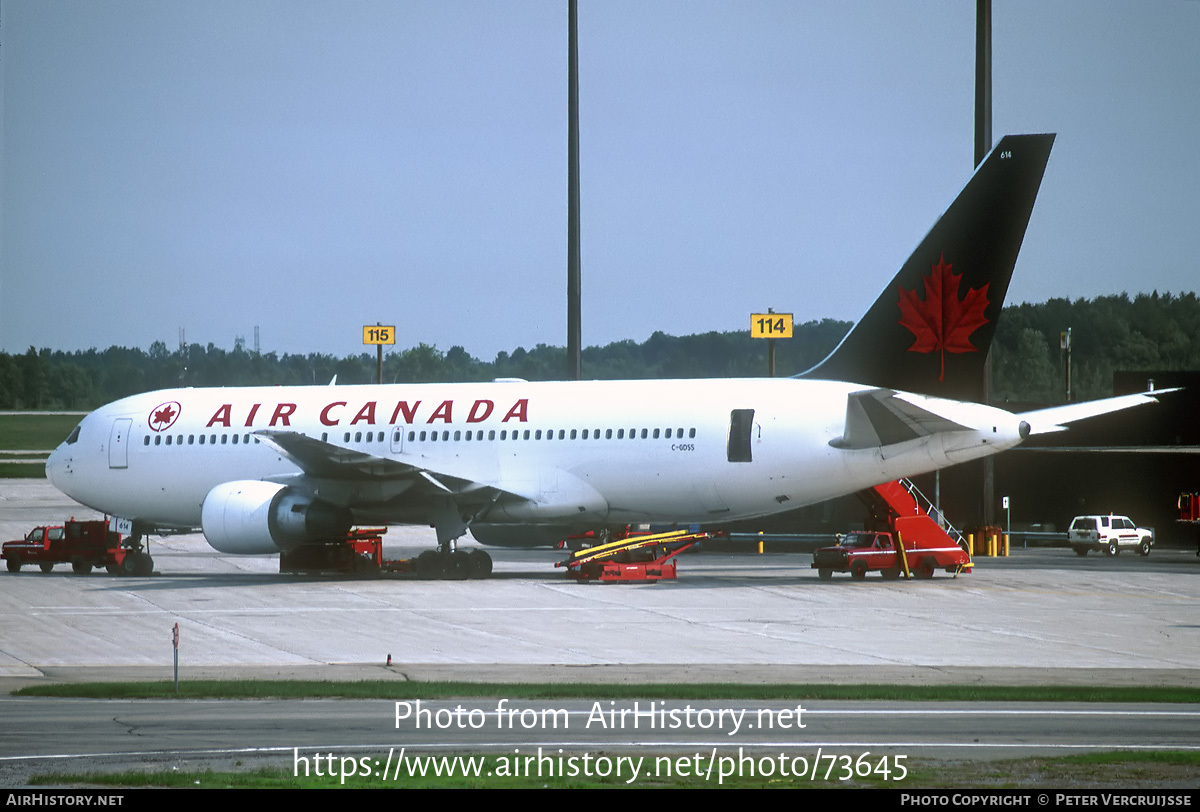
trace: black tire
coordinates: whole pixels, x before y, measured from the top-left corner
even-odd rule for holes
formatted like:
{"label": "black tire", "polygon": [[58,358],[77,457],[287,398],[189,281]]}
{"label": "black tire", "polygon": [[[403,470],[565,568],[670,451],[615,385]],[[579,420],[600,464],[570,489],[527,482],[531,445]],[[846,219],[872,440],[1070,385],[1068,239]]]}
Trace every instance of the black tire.
{"label": "black tire", "polygon": [[916,570],[916,577],[923,579],[932,579],[936,568],[936,563],[932,556],[925,556],[920,562]]}
{"label": "black tire", "polygon": [[1088,552],[1088,548],[1084,547],[1077,546],[1072,548],[1076,555],[1081,557],[1085,557]]}
{"label": "black tire", "polygon": [[1147,540],[1143,540],[1140,544],[1138,549],[1139,555],[1144,557],[1148,556],[1150,552],[1151,546],[1150,542]]}
{"label": "black tire", "polygon": [[87,561],[74,561],[72,564],[72,570],[75,575],[88,575],[92,572],[93,564]]}
{"label": "black tire", "polygon": [[108,574],[113,575],[119,575],[123,573],[123,570],[121,566],[114,563],[110,563],[106,565],[106,570]]}
{"label": "black tire", "polygon": [[863,580],[865,577],[868,569],[866,562],[861,559],[857,559],[850,565],[850,573],[853,578],[857,580]]}
{"label": "black tire", "polygon": [[124,569],[126,574],[137,577],[145,577],[153,574],[153,559],[148,553],[137,551],[127,554],[124,560]]}
{"label": "black tire", "polygon": [[884,580],[895,580],[899,578],[901,573],[900,569],[897,567],[893,567],[882,570],[881,574]]}
{"label": "black tire", "polygon": [[11,553],[6,557],[6,564],[8,572],[13,573],[18,573],[20,570],[23,563],[19,554]]}
{"label": "black tire", "polygon": [[426,550],[419,555],[415,562],[415,567],[417,575],[422,578],[433,579],[437,579],[442,577],[442,573],[444,568],[441,555],[437,552],[432,550]]}
{"label": "black tire", "polygon": [[493,561],[488,553],[479,549],[475,549],[468,552],[469,566],[469,576],[472,578],[486,578],[490,576],[493,570]]}
{"label": "black tire", "polygon": [[1113,557],[1117,556],[1119,553],[1119,547],[1117,541],[1110,541],[1106,549],[1106,555]]}
{"label": "black tire", "polygon": [[365,553],[356,557],[353,563],[353,570],[354,574],[362,578],[371,579],[380,577],[381,574],[379,566],[376,562],[374,556]]}
{"label": "black tire", "polygon": [[446,563],[445,578],[453,580],[464,580],[469,577],[471,569],[470,560],[468,552],[464,550],[460,550],[450,554]]}
{"label": "black tire", "polygon": [[822,568],[818,570],[819,579],[824,581],[828,581],[832,579],[832,570],[826,568]]}
{"label": "black tire", "polygon": [[54,563],[50,562],[43,562],[39,565],[42,573],[51,573],[54,567]]}

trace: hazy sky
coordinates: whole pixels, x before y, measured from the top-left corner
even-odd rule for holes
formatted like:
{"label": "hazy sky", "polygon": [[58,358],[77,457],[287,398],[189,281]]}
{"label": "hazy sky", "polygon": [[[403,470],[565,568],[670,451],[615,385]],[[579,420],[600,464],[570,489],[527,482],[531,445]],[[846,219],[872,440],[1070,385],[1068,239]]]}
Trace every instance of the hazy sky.
{"label": "hazy sky", "polygon": [[[333,2],[313,0],[5,0],[0,6],[0,69],[3,79],[0,349],[176,346],[181,326],[189,342],[229,347],[259,326],[264,352],[361,352],[361,325],[378,322],[398,326],[399,346],[460,344],[479,358],[537,343],[565,345],[567,0]],[[968,178],[972,168],[974,2],[933,2],[580,0],[583,343],[748,328],[749,313],[773,307],[798,319],[857,319]],[[1010,291],[1009,302],[1197,289],[1200,258],[1200,1],[994,0],[994,140],[1011,131],[1059,133]]]}

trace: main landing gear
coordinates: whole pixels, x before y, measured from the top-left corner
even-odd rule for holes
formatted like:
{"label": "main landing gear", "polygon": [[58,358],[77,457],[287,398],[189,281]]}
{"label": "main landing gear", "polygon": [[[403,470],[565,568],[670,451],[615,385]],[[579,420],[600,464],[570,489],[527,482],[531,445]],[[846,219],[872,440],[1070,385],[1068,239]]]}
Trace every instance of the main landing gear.
{"label": "main landing gear", "polygon": [[481,549],[463,550],[450,550],[443,548],[438,550],[428,550],[420,554],[415,560],[415,571],[418,576],[429,579],[459,580],[485,578],[491,574],[494,565],[489,554]]}

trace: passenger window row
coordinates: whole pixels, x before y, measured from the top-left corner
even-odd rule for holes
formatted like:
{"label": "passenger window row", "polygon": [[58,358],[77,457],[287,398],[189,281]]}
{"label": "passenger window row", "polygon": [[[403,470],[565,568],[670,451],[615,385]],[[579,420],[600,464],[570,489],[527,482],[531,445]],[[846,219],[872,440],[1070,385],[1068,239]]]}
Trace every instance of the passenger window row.
{"label": "passenger window row", "polygon": [[[695,438],[697,429],[672,428],[610,429],[571,429],[545,430],[539,429],[465,430],[420,431],[409,429],[407,439],[409,443],[418,442],[551,440],[678,439]],[[250,434],[188,434],[143,436],[143,446],[221,445],[258,444],[260,440]],[[383,443],[388,435],[384,430],[342,434],[342,443]],[[321,440],[329,443],[329,433],[322,433]],[[401,430],[397,429],[393,439],[398,442]]]}
{"label": "passenger window row", "polygon": [[145,435],[143,439],[143,445],[149,447],[152,443],[156,446],[164,445],[168,446],[175,445],[219,445],[260,443],[259,439],[248,434],[237,434],[185,435],[180,434],[176,435],[155,435],[152,442],[150,435]]}
{"label": "passenger window row", "polygon": [[[549,440],[650,439],[672,439],[695,438],[697,432],[695,428],[614,429],[572,429],[544,430],[540,429],[488,430],[407,430],[407,442],[438,442],[463,441],[476,442],[485,441]],[[347,432],[342,435],[342,443],[384,442],[385,432],[370,432]],[[399,441],[401,429],[397,429],[392,441]],[[329,442],[329,433],[322,433],[321,440]]]}
{"label": "passenger window row", "polygon": [[[548,440],[587,440],[684,438],[685,432],[684,428],[649,429],[645,428],[611,429],[570,429],[546,430],[538,429],[510,430],[442,431],[408,430],[407,442],[487,441]],[[695,438],[696,429],[687,429],[687,437]]]}

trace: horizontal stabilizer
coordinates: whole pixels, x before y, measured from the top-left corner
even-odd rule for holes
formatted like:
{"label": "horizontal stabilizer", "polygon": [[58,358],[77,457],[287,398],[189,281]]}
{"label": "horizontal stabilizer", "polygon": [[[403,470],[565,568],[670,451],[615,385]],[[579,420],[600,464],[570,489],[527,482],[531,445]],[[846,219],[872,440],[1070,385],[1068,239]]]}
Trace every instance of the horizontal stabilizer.
{"label": "horizontal stabilizer", "polygon": [[835,447],[850,449],[871,448],[895,444],[941,432],[969,430],[969,428],[920,407],[889,389],[873,389],[850,394],[847,399],[846,423],[843,435],[832,443]]}
{"label": "horizontal stabilizer", "polygon": [[1176,391],[1178,389],[1164,389],[1149,393],[1139,393],[1092,401],[1068,404],[1022,413],[1019,418],[1029,423],[1032,435],[1051,433],[1066,430],[1066,424],[1143,405],[1157,402],[1155,395]]}

